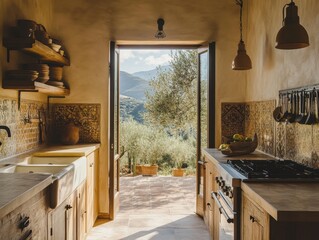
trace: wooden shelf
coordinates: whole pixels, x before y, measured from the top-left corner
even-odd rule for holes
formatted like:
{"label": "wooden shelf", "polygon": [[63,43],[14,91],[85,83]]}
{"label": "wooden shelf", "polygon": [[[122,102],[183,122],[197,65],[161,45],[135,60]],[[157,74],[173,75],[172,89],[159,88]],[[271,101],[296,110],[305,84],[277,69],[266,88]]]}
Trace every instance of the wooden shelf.
{"label": "wooden shelf", "polygon": [[65,88],[61,88],[42,83],[34,81],[21,81],[7,80],[3,80],[2,88],[7,89],[26,90],[38,90],[38,92],[48,94],[46,95],[59,96],[66,96],[70,94],[70,90]]}
{"label": "wooden shelf", "polygon": [[37,40],[30,38],[7,38],[3,40],[3,45],[9,50],[20,50],[33,55],[39,56],[41,61],[43,62],[50,63],[54,63],[65,66],[69,66],[70,64],[70,60],[55,51],[48,46],[42,43]]}

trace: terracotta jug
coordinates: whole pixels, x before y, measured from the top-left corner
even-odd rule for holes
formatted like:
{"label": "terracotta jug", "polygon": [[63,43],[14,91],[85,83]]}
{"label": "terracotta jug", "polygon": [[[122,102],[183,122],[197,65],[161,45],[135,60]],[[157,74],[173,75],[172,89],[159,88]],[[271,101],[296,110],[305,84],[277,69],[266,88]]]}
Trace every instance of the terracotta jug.
{"label": "terracotta jug", "polygon": [[61,143],[64,144],[68,145],[72,145],[76,144],[79,140],[79,127],[75,126],[74,123],[69,123],[68,126],[67,124],[61,134]]}

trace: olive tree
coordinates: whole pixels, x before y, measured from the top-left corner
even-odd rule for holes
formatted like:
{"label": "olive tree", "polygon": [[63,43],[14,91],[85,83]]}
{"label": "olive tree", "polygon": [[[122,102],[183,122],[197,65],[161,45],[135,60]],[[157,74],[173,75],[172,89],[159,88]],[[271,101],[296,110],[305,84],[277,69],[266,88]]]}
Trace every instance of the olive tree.
{"label": "olive tree", "polygon": [[168,72],[158,67],[156,77],[150,81],[151,90],[146,92],[146,101],[145,106],[146,110],[145,119],[149,122],[159,127],[168,129],[170,133],[176,135],[189,129],[193,129],[196,127],[197,113],[197,52],[193,50],[180,50],[171,52],[172,61],[171,59],[170,64],[171,68]]}

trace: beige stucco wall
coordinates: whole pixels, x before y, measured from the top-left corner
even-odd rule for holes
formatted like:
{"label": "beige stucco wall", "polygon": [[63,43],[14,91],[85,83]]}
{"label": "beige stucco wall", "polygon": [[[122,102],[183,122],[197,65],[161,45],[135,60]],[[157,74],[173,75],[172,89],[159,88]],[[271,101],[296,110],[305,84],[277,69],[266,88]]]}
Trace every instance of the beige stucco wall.
{"label": "beige stucco wall", "polygon": [[249,44],[247,49],[254,65],[252,70],[248,72],[247,79],[247,94],[246,101],[259,100],[277,99],[278,95],[278,90],[314,84],[319,83],[318,74],[319,76],[319,63],[318,59],[319,53],[319,36],[318,32],[319,20],[319,1],[315,0],[310,0],[304,1],[296,0],[295,2],[299,9],[300,22],[306,29],[309,35],[310,41],[310,46],[304,49],[290,50],[280,50],[275,48],[275,39],[278,32],[282,25],[282,9],[285,4],[290,2],[286,0],[273,1],[253,0],[249,0],[248,17],[249,27],[248,38]]}

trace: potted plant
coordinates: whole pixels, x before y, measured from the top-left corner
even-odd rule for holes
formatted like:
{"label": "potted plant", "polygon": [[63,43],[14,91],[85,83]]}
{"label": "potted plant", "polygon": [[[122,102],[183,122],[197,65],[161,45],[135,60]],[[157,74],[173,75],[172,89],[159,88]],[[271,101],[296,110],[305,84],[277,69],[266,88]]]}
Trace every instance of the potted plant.
{"label": "potted plant", "polygon": [[172,158],[175,163],[175,168],[172,169],[172,175],[177,177],[181,177],[184,176],[185,171],[185,167],[184,169],[183,166],[187,166],[186,162],[188,162],[192,155],[193,154],[188,142],[178,139],[174,139],[172,143],[169,145],[171,146],[170,153]]}
{"label": "potted plant", "polygon": [[161,138],[161,135],[157,134],[158,135],[149,134],[146,138],[140,139],[139,143],[141,151],[140,156],[140,164],[136,166],[136,173],[139,172],[139,174],[144,175],[157,175],[158,169],[157,161],[158,162],[162,157],[165,149],[164,144],[163,138]]}

